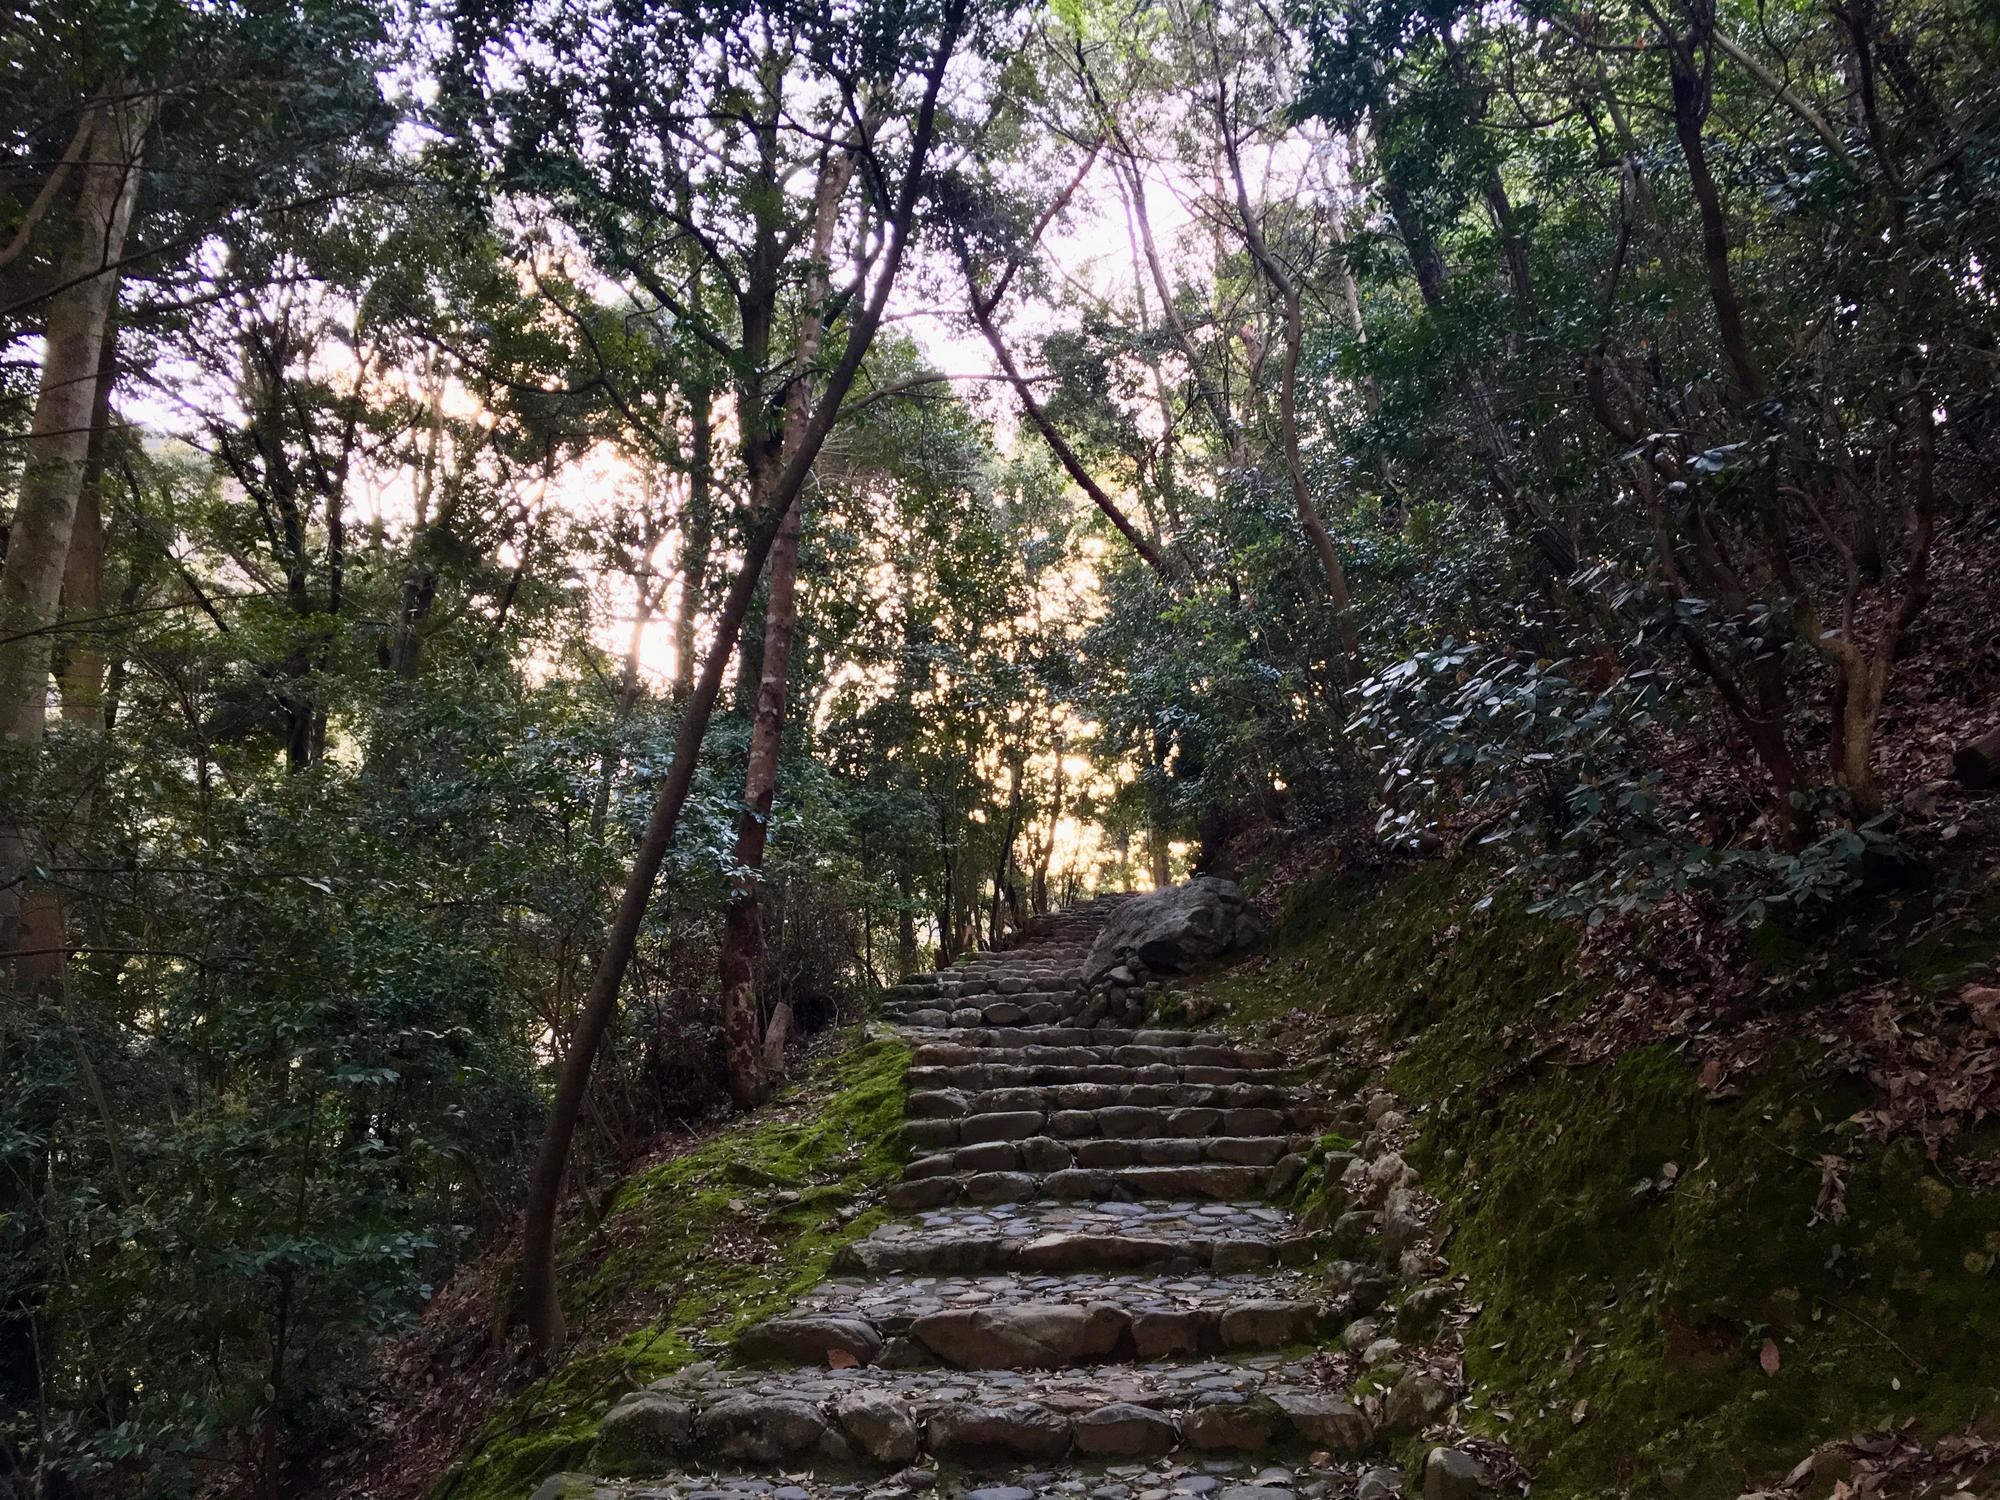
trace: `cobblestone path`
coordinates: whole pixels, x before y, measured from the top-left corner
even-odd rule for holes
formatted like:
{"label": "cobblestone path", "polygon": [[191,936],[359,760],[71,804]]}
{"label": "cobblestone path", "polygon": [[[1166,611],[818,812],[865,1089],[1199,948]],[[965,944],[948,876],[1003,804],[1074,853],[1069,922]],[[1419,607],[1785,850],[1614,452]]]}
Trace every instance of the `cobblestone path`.
{"label": "cobblestone path", "polygon": [[1095,1021],[1077,969],[1112,903],[1105,900],[1034,921],[1018,946],[899,984],[885,1004],[911,1042],[905,1178],[886,1194],[899,1218],[845,1249],[831,1278],[741,1340],[730,1368],[701,1363],[624,1400],[606,1418],[596,1458],[620,1480],[557,1476],[536,1500],[794,1500],[931,1495],[986,1500],[1071,1496],[1100,1500],[1347,1500],[1400,1493],[1394,1474],[1356,1461],[1374,1445],[1369,1417],[1317,1378],[1308,1353],[1387,1292],[1380,1274],[1352,1261],[1306,1270],[1324,1248],[1269,1199],[1297,1181],[1322,1123],[1322,1106],[1302,1097],[1279,1054],[1239,1047],[1221,1032],[1133,1029]]}

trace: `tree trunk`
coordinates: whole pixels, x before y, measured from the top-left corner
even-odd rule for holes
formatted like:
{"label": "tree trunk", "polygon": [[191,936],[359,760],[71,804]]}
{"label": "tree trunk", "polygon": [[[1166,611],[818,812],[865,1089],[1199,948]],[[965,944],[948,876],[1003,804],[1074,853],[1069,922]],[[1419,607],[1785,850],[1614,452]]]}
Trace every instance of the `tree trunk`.
{"label": "tree trunk", "polygon": [[914,877],[905,854],[898,854],[896,874],[899,902],[897,917],[897,944],[898,962],[897,973],[900,980],[917,972],[918,953],[916,937],[914,900]]}
{"label": "tree trunk", "polygon": [[[88,447],[62,586],[62,615],[90,622],[102,612],[104,533],[101,490],[110,415],[110,396],[115,374],[115,329],[108,325],[102,342]],[[23,989],[32,990],[55,984],[67,966],[69,900],[60,886],[23,885],[21,896],[17,945],[24,955],[17,963],[16,980]],[[93,624],[87,624],[66,642],[58,669],[61,720],[91,733],[102,733],[106,726],[106,657]],[[89,818],[90,800],[87,794],[75,804],[64,844],[74,849]]]}
{"label": "tree trunk", "polygon": [[726,913],[720,963],[721,1001],[725,1054],[731,1095],[738,1108],[749,1108],[767,1096],[757,978],[762,949],[760,879],[772,809],[787,693],[787,676],[795,619],[795,591],[801,522],[796,501],[788,510],[771,552],[762,662],[735,854],[735,883]]}
{"label": "tree trunk", "polygon": [[[761,871],[767,845],[787,699],[789,662],[796,621],[796,586],[803,503],[795,498],[786,512],[771,553],[758,680],[742,807],[738,820],[734,884],[726,914],[719,967],[725,1060],[732,1099],[740,1109],[761,1102],[771,1092],[757,979],[762,955]],[[810,414],[810,371],[818,356],[824,329],[820,313],[829,287],[828,262],[842,201],[852,177],[853,157],[835,153],[823,166],[816,194],[806,298],[777,447],[781,460],[793,457]],[[757,475],[760,434],[745,430],[745,447],[751,473]],[[782,1038],[774,1052],[782,1063]]]}
{"label": "tree trunk", "polygon": [[[136,195],[144,133],[150,125],[150,105],[96,105],[75,212],[78,244],[62,265],[62,289],[49,299],[40,382],[4,565],[0,565],[0,737],[35,746],[44,735],[54,625],[77,509],[85,481],[105,336],[120,280],[115,266],[122,255]],[[32,863],[32,830],[12,825],[0,829],[0,954],[22,946],[20,880]]]}
{"label": "tree trunk", "polygon": [[1953,758],[1955,777],[1963,785],[1972,789],[1988,789],[2000,783],[2000,725],[1957,749]]}
{"label": "tree trunk", "polygon": [[699,615],[712,550],[714,525],[712,484],[713,464],[713,423],[712,394],[703,386],[689,391],[692,435],[687,509],[683,521],[673,640],[675,652],[672,698],[676,704],[686,702],[694,683]]}
{"label": "tree trunk", "polygon": [[934,131],[939,92],[964,19],[966,0],[948,0],[939,49],[931,60],[903,180],[886,226],[877,281],[854,316],[843,351],[773,492],[777,512],[754,517],[737,572],[718,618],[715,638],[677,733],[674,758],[649,818],[590,989],[561,1068],[523,1210],[521,1304],[531,1343],[544,1355],[562,1343],[566,1335],[554,1267],[556,1219],[573,1136],[599,1047],[609,1028],[657,877],[692,785],[697,762],[736,637],[777,532],[798,495],[875,336],[905,254]]}
{"label": "tree trunk", "polygon": [[1283,458],[1297,516],[1318,559],[1335,611],[1337,628],[1350,681],[1361,673],[1361,652],[1348,585],[1338,551],[1311,496],[1303,461],[1298,419],[1297,376],[1304,336],[1301,296],[1294,278],[1269,248],[1248,197],[1247,185],[1227,112],[1218,99],[1217,124],[1223,135],[1246,247],[1265,280],[1279,298],[1283,316],[1284,353],[1281,368],[1279,407]]}
{"label": "tree trunk", "polygon": [[[102,494],[111,416],[110,402],[116,374],[116,329],[108,325],[101,341],[96,390],[87,449],[62,586],[63,615],[88,621],[102,613],[105,531]],[[107,659],[97,630],[86,628],[67,641],[58,679],[62,720],[95,733],[105,730],[105,690]]]}

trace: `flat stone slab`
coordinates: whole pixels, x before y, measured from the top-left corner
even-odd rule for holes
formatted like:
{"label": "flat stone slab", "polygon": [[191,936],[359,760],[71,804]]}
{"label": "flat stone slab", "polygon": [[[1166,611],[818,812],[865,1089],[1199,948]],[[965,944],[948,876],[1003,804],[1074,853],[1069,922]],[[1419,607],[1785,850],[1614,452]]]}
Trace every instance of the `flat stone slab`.
{"label": "flat stone slab", "polygon": [[1309,1300],[1326,1293],[1311,1273],[1292,1269],[1277,1269],[1250,1275],[1217,1276],[1205,1273],[1182,1275],[1088,1272],[1063,1275],[1008,1273],[977,1277],[891,1276],[878,1279],[838,1278],[825,1281],[802,1294],[790,1313],[862,1318],[894,1332],[905,1331],[895,1323],[943,1307],[988,1306],[1030,1302],[1111,1302],[1127,1306],[1157,1308],[1214,1305],[1272,1297]]}
{"label": "flat stone slab", "polygon": [[1238,1084],[1293,1085],[1290,1069],[1199,1064],[1094,1062],[1090,1063],[1034,1063],[1005,1061],[1009,1054],[1002,1052],[975,1062],[913,1066],[905,1077],[912,1092],[941,1088],[980,1089],[1091,1083],[1174,1085],[1179,1084],[1233,1085]]}
{"label": "flat stone slab", "polygon": [[[786,1474],[816,1464],[844,1470],[904,1466],[916,1454],[955,1463],[1000,1460],[1066,1461],[1073,1451],[1102,1456],[1106,1445],[1242,1454],[1297,1447],[1357,1455],[1373,1441],[1370,1424],[1345,1398],[1319,1384],[1313,1364],[1271,1355],[1233,1360],[1162,1361],[1078,1370],[916,1371],[870,1367],[817,1370],[726,1370],[702,1363],[625,1398],[606,1419],[606,1433],[621,1427],[628,1410],[668,1406],[689,1414],[688,1427],[653,1424],[660,1437],[647,1449],[619,1448],[625,1472],[670,1471],[682,1460],[775,1467]],[[899,1439],[886,1461],[873,1453],[890,1425]]]}
{"label": "flat stone slab", "polygon": [[[752,1329],[737,1346],[742,1358],[769,1359],[773,1350],[805,1349],[792,1363],[820,1364],[836,1351],[862,1362],[908,1368],[941,1364],[967,1369],[1050,1368],[1091,1361],[1110,1362],[1288,1347],[1318,1342],[1335,1334],[1330,1290],[1297,1271],[1276,1271],[1258,1275],[1145,1276],[1136,1274],[1006,1275],[975,1278],[901,1277],[826,1282],[811,1291],[785,1316]],[[824,1331],[824,1348],[810,1345]]]}
{"label": "flat stone slab", "polygon": [[1124,1202],[1034,1200],[941,1207],[880,1227],[866,1238],[842,1248],[834,1270],[845,1275],[932,1274],[1020,1271],[1044,1274],[1163,1267],[1227,1274],[1310,1260],[1319,1248],[1318,1238],[1300,1232],[1288,1212],[1267,1203],[1178,1200]]}
{"label": "flat stone slab", "polygon": [[1301,1126],[1321,1124],[1327,1112],[1321,1105],[1299,1102],[1297,1088],[1289,1084],[1237,1084],[1233,1085],[1076,1083],[1063,1085],[921,1092],[909,1095],[913,1113],[921,1115],[927,1111],[922,1102],[948,1092],[964,1102],[964,1113],[985,1113],[1015,1110],[1090,1110],[1121,1104],[1173,1108],[1200,1107],[1223,1109],[1254,1107],[1287,1109]]}
{"label": "flat stone slab", "polygon": [[[1331,1271],[1298,1269],[1331,1243],[1256,1195],[1291,1181],[1327,1115],[1301,1092],[1285,1054],[1235,1043],[1223,1031],[1136,1027],[1079,989],[1077,968],[1116,899],[1033,923],[1030,942],[894,986],[881,1009],[904,1022],[913,1053],[904,1136],[913,1158],[885,1201],[906,1216],[843,1248],[829,1279],[738,1340],[735,1367],[701,1363],[622,1399],[605,1419],[591,1464],[609,1479],[556,1475],[532,1500],[1303,1500],[1352,1500],[1379,1440],[1373,1422],[1300,1351],[1330,1341],[1342,1319],[1379,1304]],[[1312,1454],[1317,1464],[1272,1464],[1284,1453]]]}
{"label": "flat stone slab", "polygon": [[944,1472],[922,1467],[866,1480],[810,1472],[779,1476],[721,1475],[693,1472],[666,1472],[642,1481],[607,1480],[572,1474],[556,1475],[533,1493],[532,1500],[895,1500],[899,1497],[924,1497],[929,1500],[1174,1500],[1341,1500],[1353,1494],[1361,1464],[1314,1467],[1196,1453],[1141,1460],[1089,1459],[1074,1455],[1059,1469],[980,1465]]}

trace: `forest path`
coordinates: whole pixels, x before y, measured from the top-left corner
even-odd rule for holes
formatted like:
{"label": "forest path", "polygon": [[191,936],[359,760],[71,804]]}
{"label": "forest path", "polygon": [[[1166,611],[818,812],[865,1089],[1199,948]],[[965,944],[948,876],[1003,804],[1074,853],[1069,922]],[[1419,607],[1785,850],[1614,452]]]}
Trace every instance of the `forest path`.
{"label": "forest path", "polygon": [[1033,920],[1016,946],[903,982],[885,1002],[913,1048],[905,1131],[912,1158],[885,1205],[903,1215],[843,1251],[833,1277],[739,1340],[733,1365],[697,1364],[626,1398],[606,1417],[595,1463],[632,1479],[551,1478],[535,1500],[740,1500],[940,1494],[986,1500],[1071,1496],[1102,1500],[1339,1500],[1400,1494],[1398,1475],[1357,1461],[1377,1445],[1373,1421],[1337,1386],[1316,1349],[1387,1294],[1385,1278],[1354,1261],[1314,1265],[1329,1247],[1273,1201],[1299,1180],[1328,1108],[1303,1094],[1283,1054],[1242,1047],[1221,1031],[1136,1029],[1108,1023],[1081,983],[1080,966],[1116,897]]}

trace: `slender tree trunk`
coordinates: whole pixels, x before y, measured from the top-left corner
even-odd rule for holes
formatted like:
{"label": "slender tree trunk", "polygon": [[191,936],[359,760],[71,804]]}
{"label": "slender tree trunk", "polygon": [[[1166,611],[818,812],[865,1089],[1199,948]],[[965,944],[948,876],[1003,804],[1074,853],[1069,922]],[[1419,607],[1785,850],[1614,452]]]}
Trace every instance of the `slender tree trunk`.
{"label": "slender tree trunk", "polygon": [[[108,325],[102,343],[91,429],[62,588],[62,614],[84,621],[101,614],[103,596],[104,525],[102,515],[102,486],[116,355],[115,328]],[[24,886],[21,898],[18,948],[24,953],[16,968],[16,982],[28,991],[55,983],[67,967],[69,900],[60,886]],[[61,720],[90,733],[102,733],[106,726],[106,658],[94,626],[86,626],[66,641],[58,670]],[[90,800],[87,794],[75,804],[64,842],[70,848],[81,842],[90,817]]]}
{"label": "slender tree trunk", "polygon": [[[76,207],[78,245],[62,265],[64,289],[49,299],[40,382],[4,565],[0,565],[0,739],[39,745],[45,726],[54,623],[78,505],[86,476],[104,342],[120,279],[115,267],[123,253],[137,190],[144,135],[150,125],[151,105],[95,105]],[[0,828],[0,956],[22,946],[19,940],[21,878],[32,863],[32,830],[12,824]]]}
{"label": "slender tree trunk", "polygon": [[1098,483],[1047,414],[1015,362],[976,286],[971,291],[975,319],[1004,374],[1012,385],[1025,415],[1070,477],[1108,519],[1164,584],[1172,585],[1176,576],[1174,567]]}
{"label": "slender tree trunk", "polygon": [[674,635],[675,657],[672,696],[676,704],[686,702],[694,683],[700,608],[707,578],[714,533],[713,487],[713,396],[706,387],[690,390],[691,444],[687,511],[683,520]]}
{"label": "slender tree trunk", "polygon": [[[725,1059],[732,1098],[740,1109],[761,1102],[770,1092],[768,1061],[774,1052],[782,1062],[782,1046],[766,1049],[758,982],[762,953],[761,872],[767,846],[787,700],[789,663],[796,622],[796,587],[803,503],[795,498],[784,518],[770,557],[761,657],[742,809],[738,817],[734,886],[725,917],[719,968]],[[810,413],[810,369],[817,359],[824,330],[820,312],[828,291],[828,257],[853,168],[853,156],[835,152],[823,166],[816,196],[806,297],[778,447],[782,459],[793,456]],[[747,445],[760,441],[758,435],[745,433]],[[783,1030],[790,1030],[787,1010]]]}
{"label": "slender tree trunk", "polygon": [[795,591],[801,522],[796,501],[788,510],[770,555],[763,656],[746,778],[744,807],[739,817],[735,852],[736,884],[726,911],[720,965],[724,1049],[732,1100],[742,1109],[763,1101],[769,1091],[763,1065],[763,1029],[757,980],[762,948],[759,882],[768,839],[787,693],[787,675],[795,618]]}
{"label": "slender tree trunk", "polygon": [[966,0],[948,0],[939,49],[929,62],[924,95],[913,129],[909,162],[884,231],[884,245],[874,287],[854,315],[840,360],[833,368],[800,442],[774,488],[774,511],[754,518],[742,560],[718,618],[716,636],[677,733],[674,758],[657,796],[595,974],[562,1065],[524,1207],[520,1289],[523,1314],[533,1347],[546,1354],[566,1338],[554,1266],[556,1219],[573,1136],[599,1048],[609,1027],[656,881],[692,785],[696,764],[736,637],[777,531],[798,496],[880,325],[891,288],[903,262],[935,129],[939,93],[964,20]]}
{"label": "slender tree trunk", "polygon": [[1720,191],[1708,162],[1702,132],[1709,110],[1711,81],[1704,59],[1695,55],[1700,35],[1686,40],[1669,36],[1670,78],[1674,125],[1697,209],[1704,268],[1723,352],[1744,393],[1755,402],[1767,393],[1768,381],[1751,348],[1742,307],[1729,266],[1728,225]]}
{"label": "slender tree trunk", "polygon": [[1001,945],[1002,929],[1002,909],[1015,839],[1018,835],[1023,792],[1023,774],[1026,751],[1024,746],[1019,753],[1009,758],[1010,784],[1007,815],[994,868],[992,901],[989,913],[989,946],[997,948]]}
{"label": "slender tree trunk", "polygon": [[[103,512],[103,483],[110,432],[111,396],[116,379],[116,327],[108,327],[103,335],[88,445],[62,587],[63,614],[85,620],[101,614],[103,606],[105,523]],[[82,630],[67,642],[58,680],[62,719],[95,733],[105,729],[105,683],[107,656],[96,630]]]}
{"label": "slender tree trunk", "polygon": [[907,977],[917,971],[918,955],[915,920],[914,874],[905,855],[899,855],[896,872],[899,906],[897,917],[898,977]]}
{"label": "slender tree trunk", "polygon": [[1336,623],[1350,679],[1360,674],[1361,650],[1349,589],[1339,553],[1313,501],[1303,461],[1298,419],[1297,373],[1303,345],[1303,316],[1297,282],[1268,246],[1247,193],[1247,185],[1225,107],[1218,99],[1217,124],[1222,131],[1245,242],[1256,265],[1281,302],[1284,345],[1279,396],[1279,410],[1283,458],[1296,513],[1318,559],[1335,609]]}
{"label": "slender tree trunk", "polygon": [[1039,916],[1051,911],[1050,877],[1062,813],[1064,789],[1066,742],[1060,723],[1052,731],[1053,762],[1051,800],[1048,825],[1036,856],[1031,899],[1032,910]]}

